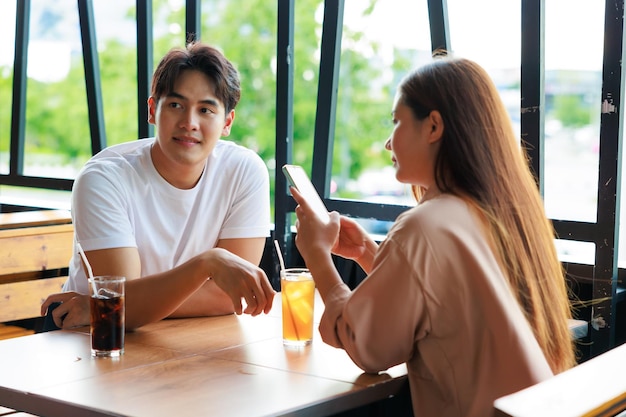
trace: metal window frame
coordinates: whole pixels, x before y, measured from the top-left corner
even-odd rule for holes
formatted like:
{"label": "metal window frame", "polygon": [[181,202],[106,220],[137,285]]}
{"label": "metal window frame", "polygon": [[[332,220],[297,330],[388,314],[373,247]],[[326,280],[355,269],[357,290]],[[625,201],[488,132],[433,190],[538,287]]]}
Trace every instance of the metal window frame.
{"label": "metal window frame", "polygon": [[154,128],[147,120],[148,110],[147,99],[150,95],[151,89],[151,78],[153,70],[153,5],[152,0],[136,0],[137,40],[137,67],[138,81],[137,88],[138,118],[137,122],[139,138],[146,138],[154,135]]}
{"label": "metal window frame", "polygon": [[[623,112],[603,112],[601,122],[598,191],[598,221],[593,223],[552,219],[557,234],[560,238],[595,243],[595,265],[564,264],[570,277],[589,279],[592,283],[591,300],[603,300],[596,304],[590,314],[590,355],[595,356],[615,346],[616,304],[623,300],[625,294],[618,285],[619,271],[617,264],[619,229],[619,193],[621,181],[621,141],[623,126]],[[320,78],[318,89],[318,107],[316,118],[312,176],[312,181],[320,192],[328,208],[354,217],[371,217],[383,220],[393,220],[408,207],[330,199],[328,191],[332,157],[332,146],[341,37],[341,30],[344,1],[325,1],[321,49]],[[544,130],[545,110],[544,62],[545,46],[545,0],[521,0],[522,37],[521,64],[521,120],[522,138],[528,147],[531,167],[536,176],[539,191],[543,196],[545,144]],[[623,19],[624,1],[613,2],[607,0],[605,16],[605,48],[603,68],[603,100],[619,109],[623,98],[624,76],[620,65],[623,55]],[[447,4],[445,0],[428,0],[431,31],[431,43],[433,50],[442,48],[450,49]],[[290,215],[295,205],[291,199],[286,206],[281,195],[281,204],[276,206],[276,219]],[[294,246],[286,245],[287,251],[296,250]],[[281,143],[277,142],[277,153],[281,152]],[[282,175],[277,169],[277,184]]]}
{"label": "metal window frame", "polygon": [[[275,209],[274,234],[273,238],[277,240],[285,257],[285,262],[290,266],[293,262],[293,243],[291,233],[291,221],[287,207],[294,209],[293,201],[287,194],[287,182],[281,170],[282,165],[292,162],[293,146],[293,96],[294,74],[294,32],[295,22],[294,18],[295,0],[277,0],[277,50],[276,55],[277,59],[276,76],[276,122],[275,153],[276,164],[275,189]],[[270,278],[274,288],[280,288],[277,269]],[[279,265],[274,254],[274,266]]]}

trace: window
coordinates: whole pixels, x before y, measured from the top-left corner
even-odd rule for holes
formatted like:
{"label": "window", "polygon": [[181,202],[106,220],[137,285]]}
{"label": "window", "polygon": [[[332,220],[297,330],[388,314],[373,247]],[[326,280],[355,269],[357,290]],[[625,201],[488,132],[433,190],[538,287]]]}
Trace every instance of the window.
{"label": "window", "polygon": [[81,40],[76,3],[70,0],[61,0],[51,7],[44,2],[31,2],[30,29],[28,49],[25,147],[24,162],[24,175],[36,177],[73,178],[91,153],[88,139],[90,130],[87,107],[74,105],[73,103],[86,103],[85,75],[82,60]]}
{"label": "window", "polygon": [[[444,0],[404,0],[329,2],[318,0],[259,2],[247,8],[229,0],[153,0],[149,11],[146,3],[129,0],[57,1],[52,5],[42,1],[0,3],[0,100],[13,106],[0,106],[0,203],[69,208],[69,191],[77,171],[99,147],[150,135],[145,106],[152,70],[166,51],[189,40],[187,32],[223,50],[241,73],[242,95],[230,140],[256,150],[270,169],[276,213],[276,237],[289,245],[289,220],[295,204],[287,197],[284,178],[277,167],[289,161],[306,167],[329,208],[358,219],[372,232],[383,236],[396,216],[414,203],[407,186],[397,183],[384,143],[391,129],[390,112],[397,84],[408,71],[430,59],[433,46],[446,45],[454,54],[476,60],[493,77],[521,138],[530,145],[531,162],[539,178],[547,213],[562,239],[557,242],[561,258],[587,298],[603,300],[591,314],[613,323],[616,300],[623,298],[614,261],[615,237],[615,225],[620,222],[621,158],[623,111],[623,2],[605,11],[603,3],[580,0]],[[592,346],[600,352],[614,341],[614,324],[599,332]],[[24,73],[14,71],[14,50],[29,58]],[[23,107],[27,109],[20,120],[24,132],[12,132],[12,117]],[[625,243],[619,246],[619,266],[626,265]],[[27,93],[13,102],[13,90]],[[520,107],[530,96],[533,101],[528,109]],[[19,33],[26,26],[29,30],[25,40]]]}
{"label": "window", "polygon": [[383,147],[392,129],[391,111],[396,88],[403,76],[412,69],[431,59],[431,43],[426,2],[409,2],[401,0],[375,2],[374,7],[364,2],[347,2],[345,7],[336,111],[331,190],[331,197],[361,200],[370,202],[405,205],[415,204],[409,187],[396,182],[389,152]]}

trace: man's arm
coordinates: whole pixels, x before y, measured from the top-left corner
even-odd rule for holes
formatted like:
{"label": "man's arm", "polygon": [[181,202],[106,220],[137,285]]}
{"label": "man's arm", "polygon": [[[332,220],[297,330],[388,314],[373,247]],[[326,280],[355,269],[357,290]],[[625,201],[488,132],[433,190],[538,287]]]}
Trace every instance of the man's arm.
{"label": "man's arm", "polygon": [[[127,277],[126,290],[126,329],[134,329],[146,324],[168,317],[184,317],[204,315],[226,314],[234,311],[238,313],[242,313],[241,298],[246,298],[247,304],[244,313],[256,315],[271,308],[274,292],[265,275],[257,266],[261,259],[265,238],[235,239],[219,241],[221,248],[211,249],[168,271],[139,279],[141,268],[137,248],[118,248],[85,252],[95,275],[121,275]],[[64,328],[88,324],[89,320],[88,296],[82,296],[71,292],[51,295],[42,306],[43,315],[51,302],[60,301],[64,303],[53,311],[53,316],[57,325]],[[214,278],[207,282],[208,277]],[[202,291],[196,293],[202,287]]]}
{"label": "man's arm", "polygon": [[[234,306],[229,296],[221,289],[216,284],[212,279],[205,282],[203,286],[183,302],[169,317],[182,317],[209,316],[230,314],[234,312]],[[265,238],[247,238],[243,239],[222,239],[217,242],[217,247],[225,249],[255,265],[259,265],[261,260],[265,244]]]}
{"label": "man's arm", "polygon": [[187,263],[171,270],[147,277],[140,277],[141,271],[141,263],[137,248],[129,247],[89,251],[85,253],[93,271],[94,275],[117,275],[126,277],[126,322],[127,328],[132,329],[153,321],[157,321],[170,315],[195,291],[206,282],[207,276],[203,277],[195,263],[191,264]]}

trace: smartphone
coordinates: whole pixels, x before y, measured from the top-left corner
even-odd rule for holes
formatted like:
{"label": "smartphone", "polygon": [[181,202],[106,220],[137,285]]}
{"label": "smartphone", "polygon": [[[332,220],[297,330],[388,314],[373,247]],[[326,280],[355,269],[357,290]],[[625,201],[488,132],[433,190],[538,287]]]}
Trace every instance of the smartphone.
{"label": "smartphone", "polygon": [[295,187],[305,199],[317,215],[323,222],[328,223],[330,219],[327,209],[314,186],[310,180],[305,170],[301,166],[285,164],[282,168],[283,172],[291,186]]}

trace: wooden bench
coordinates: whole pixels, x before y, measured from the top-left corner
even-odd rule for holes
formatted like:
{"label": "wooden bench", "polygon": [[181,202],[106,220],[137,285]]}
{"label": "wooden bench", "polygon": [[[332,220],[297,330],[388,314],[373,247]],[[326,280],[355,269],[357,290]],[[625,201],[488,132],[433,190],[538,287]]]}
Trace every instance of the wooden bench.
{"label": "wooden bench", "polygon": [[[50,293],[59,292],[67,278],[67,271],[73,248],[73,224],[56,224],[32,226],[23,223],[20,227],[0,229],[0,323],[10,322],[40,317],[40,305]],[[35,332],[24,327],[1,325],[0,330],[0,339],[20,336]]]}
{"label": "wooden bench", "polygon": [[497,399],[494,404],[496,417],[548,416],[587,416],[591,417],[602,416],[615,416],[626,409],[626,344],[623,344],[570,369],[549,379],[513,394]]}
{"label": "wooden bench", "polygon": [[[19,326],[7,325],[2,323],[32,318],[40,316],[40,305],[49,294],[60,291],[67,277],[65,275],[72,253],[73,231],[70,212],[66,210],[38,210],[20,212],[0,213],[0,340],[32,334],[34,330]],[[15,417],[33,415],[0,406],[0,416]]]}

